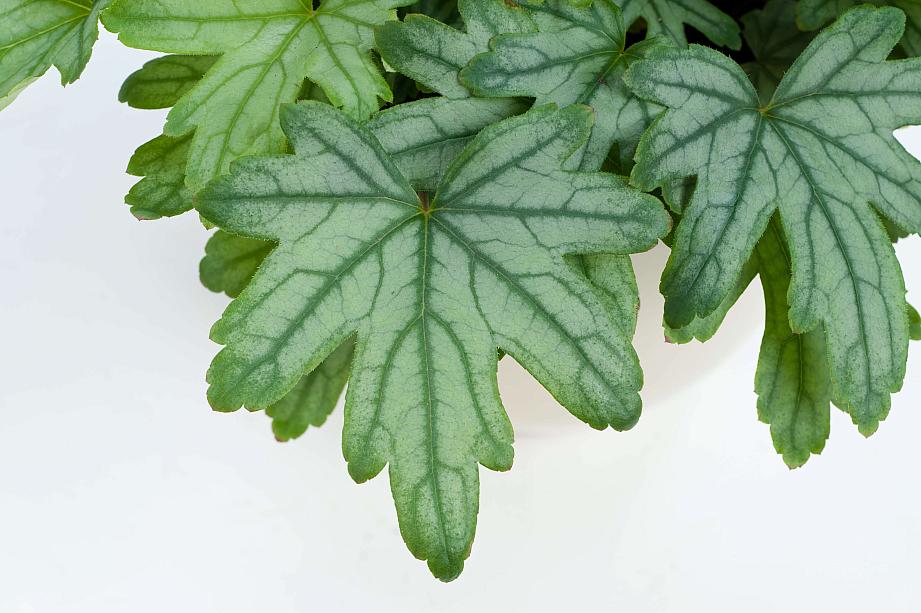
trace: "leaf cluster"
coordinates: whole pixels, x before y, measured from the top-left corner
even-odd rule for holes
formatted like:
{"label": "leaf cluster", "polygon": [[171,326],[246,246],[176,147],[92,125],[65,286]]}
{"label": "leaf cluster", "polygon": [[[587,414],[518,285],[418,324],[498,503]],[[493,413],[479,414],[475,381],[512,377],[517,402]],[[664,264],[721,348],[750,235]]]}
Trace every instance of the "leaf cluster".
{"label": "leaf cluster", "polygon": [[412,552],[443,581],[458,577],[471,550],[478,511],[478,466],[507,471],[512,465],[512,428],[497,392],[497,362],[507,354],[520,363],[574,416],[596,429],[628,430],[640,419],[642,372],[632,345],[639,299],[630,256],[664,241],[672,251],[661,281],[666,335],[673,342],[708,341],[754,278],[761,280],[766,321],[755,380],[758,417],[769,426],[775,449],[795,469],[826,446],[832,404],[848,413],[865,436],[879,428],[905,378],[909,339],[921,339],[921,318],[909,304],[893,242],[921,231],[921,165],[894,139],[893,130],[921,121],[921,5],[913,1],[777,0],[736,2],[695,0],[8,0],[0,4],[0,108],[53,65],[67,84],[77,79],[89,59],[100,21],[126,45],[163,53],[126,79],[118,99],[137,109],[169,109],[163,132],[138,148],[127,169],[140,179],[125,198],[133,216],[149,221],[197,210],[211,234],[200,268],[202,284],[234,299],[210,334],[223,348],[208,371],[209,401],[218,411],[265,410],[280,441],[296,438],[327,420],[347,385],[343,450],[353,479],[364,482],[388,468],[402,534]]}

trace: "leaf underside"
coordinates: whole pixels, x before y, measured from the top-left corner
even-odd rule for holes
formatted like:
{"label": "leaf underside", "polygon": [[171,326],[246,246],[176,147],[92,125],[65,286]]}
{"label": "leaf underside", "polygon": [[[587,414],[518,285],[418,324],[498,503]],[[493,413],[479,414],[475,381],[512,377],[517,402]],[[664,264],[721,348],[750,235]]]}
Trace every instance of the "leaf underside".
{"label": "leaf underside", "polygon": [[627,253],[648,249],[668,228],[668,218],[655,199],[637,193],[611,174],[564,172],[563,163],[590,136],[590,113],[579,107],[538,109],[487,128],[457,157],[433,195],[418,195],[371,132],[327,106],[306,102],[284,110],[283,123],[297,155],[246,159],[200,195],[200,212],[227,231],[279,243],[212,332],[215,340],[226,345],[209,370],[210,400],[220,410],[271,406],[340,344],[355,335],[355,354],[346,402],[344,449],[351,475],[360,482],[372,478],[388,465],[402,533],[411,551],[445,581],[457,577],[470,550],[478,506],[477,463],[498,471],[510,468],[512,429],[498,399],[496,346],[515,357],[573,414],[596,428],[630,428],[638,418],[641,377],[628,332],[617,325],[599,292],[565,257],[575,253]]}

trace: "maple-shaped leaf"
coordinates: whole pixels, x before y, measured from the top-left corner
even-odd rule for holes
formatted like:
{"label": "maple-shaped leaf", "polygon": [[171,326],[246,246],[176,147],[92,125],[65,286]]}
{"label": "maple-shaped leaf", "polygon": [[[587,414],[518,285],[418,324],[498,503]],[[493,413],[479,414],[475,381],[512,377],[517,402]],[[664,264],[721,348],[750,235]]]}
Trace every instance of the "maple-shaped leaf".
{"label": "maple-shaped leaf", "polygon": [[[485,99],[473,96],[461,81],[459,73],[477,54],[487,52],[491,40],[498,36],[536,32],[537,25],[522,5],[501,0],[459,0],[458,5],[465,27],[464,32],[422,15],[407,15],[403,22],[389,22],[378,28],[376,33],[377,47],[389,65],[449,99],[467,100],[467,103],[440,102],[443,112],[455,108],[463,111],[465,117],[444,115],[438,126],[449,138],[443,139],[445,157],[454,157],[466,140],[452,140],[459,128],[470,137],[490,123],[497,121],[496,113],[507,111],[509,116],[523,112],[524,106],[510,98]],[[611,302],[618,305],[618,317],[628,317],[635,328],[639,296],[635,286],[635,278],[629,257],[598,255],[590,262],[579,262],[580,256],[573,256],[573,264],[597,276],[599,288],[615,287],[619,293]],[[416,122],[420,130],[392,130],[395,141],[419,138],[433,129],[425,123],[432,120],[426,118]],[[582,170],[598,170],[607,155],[606,149],[600,156],[582,165]],[[586,147],[566,163],[572,168],[579,167]],[[423,166],[442,174],[445,166],[429,163]],[[612,121],[605,115],[595,114],[606,126]],[[418,187],[418,172],[406,175]],[[568,104],[568,100],[561,98],[546,101]],[[409,141],[410,151],[423,151]],[[632,297],[622,293],[633,287]],[[385,149],[393,153],[393,148],[384,142]],[[401,170],[408,171],[401,163]]]}
{"label": "maple-shaped leaf", "polygon": [[563,172],[563,163],[590,136],[591,114],[585,107],[541,108],[486,128],[455,160],[433,196],[416,193],[372,133],[327,105],[309,102],[284,107],[281,121],[297,155],[243,159],[200,195],[200,212],[228,232],[279,243],[247,287],[212,330],[214,340],[226,345],[209,369],[210,401],[220,410],[271,406],[348,337],[356,336],[355,360],[346,399],[344,450],[351,475],[360,482],[372,478],[388,465],[402,533],[412,552],[445,581],[457,577],[470,551],[478,507],[478,463],[498,471],[510,468],[512,429],[499,401],[496,378],[497,346],[523,364],[570,412],[596,428],[630,428],[639,416],[641,373],[627,333],[613,321],[601,292],[564,258],[571,253],[629,253],[649,248],[667,231],[669,219],[655,198],[638,193],[612,174]]}
{"label": "maple-shaped leaf", "polygon": [[110,4],[110,0],[7,0],[0,3],[0,108],[7,106],[22,90],[53,66],[59,71],[63,85],[70,84],[79,78],[90,58],[93,46],[97,39],[99,14]]}
{"label": "maple-shaped leaf", "polygon": [[525,12],[517,4],[499,0],[459,0],[458,5],[465,27],[463,31],[421,14],[408,14],[402,22],[389,22],[376,30],[377,48],[387,64],[431,90],[450,98],[465,98],[471,94],[459,79],[459,73],[475,55],[488,50],[489,41],[498,34],[533,31],[535,27]]}
{"label": "maple-shaped leaf", "polygon": [[901,42],[901,46],[907,55],[913,57],[921,55],[921,4],[916,0],[800,0],[797,7],[797,23],[804,30],[815,30],[831,22],[846,11],[860,4],[872,4],[878,6],[890,6],[898,8],[906,14],[907,20],[907,27]]}
{"label": "maple-shaped leaf", "polygon": [[119,93],[119,101],[138,109],[163,109],[172,107],[189,91],[197,84],[219,58],[211,56],[168,55],[146,62],[143,67],[130,75],[123,84]]}
{"label": "maple-shaped leaf", "polygon": [[628,170],[641,134],[661,108],[635,96],[624,84],[622,77],[628,66],[660,43],[654,40],[627,46],[627,33],[619,8],[610,0],[597,0],[588,8],[575,8],[565,0],[549,0],[539,4],[519,1],[519,8],[537,25],[538,31],[519,34],[501,34],[492,39],[490,52],[478,55],[460,74],[461,81],[479,96],[515,96],[536,98],[536,104],[554,103],[558,105],[585,104],[593,108],[596,116],[594,131],[585,149],[573,158],[573,165],[589,170],[599,169],[616,143],[617,151],[614,156],[620,168]]}
{"label": "maple-shaped leaf", "polygon": [[761,99],[769,99],[780,82],[784,74],[813,38],[812,33],[799,31],[796,24],[796,2],[792,0],[769,0],[762,9],[751,11],[741,18],[743,25],[743,38],[754,56],[755,60],[743,65],[752,80]]}
{"label": "maple-shaped leaf", "polygon": [[625,78],[638,94],[669,107],[642,139],[631,180],[647,191],[682,177],[697,175],[696,188],[675,234],[674,248],[662,280],[668,325],[679,328],[718,309],[735,284],[741,270],[776,210],[779,214],[792,262],[789,318],[791,330],[803,334],[824,324],[834,403],[849,412],[864,434],[873,433],[890,408],[890,395],[903,384],[907,354],[908,322],[904,283],[898,261],[876,211],[907,231],[921,231],[921,165],[893,138],[895,128],[921,122],[921,60],[885,61],[904,29],[904,15],[896,9],[855,8],[818,36],[788,71],[771,99],[762,102],[741,67],[717,51],[693,45],[689,50],[659,50],[631,67]]}
{"label": "maple-shaped leaf", "polygon": [[284,152],[286,142],[278,121],[279,104],[296,100],[305,78],[320,85],[331,103],[362,120],[378,109],[379,99],[390,100],[391,93],[372,57],[373,27],[396,16],[395,7],[408,4],[411,0],[324,0],[315,9],[310,1],[293,0],[116,0],[103,16],[104,23],[125,45],[170,53],[221,56],[200,81],[185,94],[169,114],[164,133],[175,138],[193,132],[186,181],[194,192],[227,170],[234,159],[247,154]]}
{"label": "maple-shaped leaf", "polygon": [[702,33],[715,44],[735,49],[741,48],[741,42],[738,25],[733,18],[717,8],[708,0],[616,0],[623,12],[625,22],[629,26],[641,19],[645,21],[648,36],[662,36],[684,47],[687,43],[684,26],[689,26]]}

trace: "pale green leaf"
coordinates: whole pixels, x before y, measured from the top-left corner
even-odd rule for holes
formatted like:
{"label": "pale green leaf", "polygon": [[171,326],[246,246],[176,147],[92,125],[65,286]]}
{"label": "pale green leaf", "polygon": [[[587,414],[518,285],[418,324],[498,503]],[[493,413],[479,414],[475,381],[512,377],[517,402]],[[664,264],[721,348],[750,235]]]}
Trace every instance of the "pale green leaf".
{"label": "pale green leaf", "polygon": [[766,100],[770,98],[787,70],[812,39],[812,34],[800,31],[796,24],[796,2],[792,0],[769,0],[763,9],[752,11],[742,17],[744,39],[756,59],[743,65],[752,80],[761,99]]}
{"label": "pale green leaf", "polygon": [[792,330],[803,334],[824,324],[834,402],[849,413],[865,434],[871,434],[889,411],[891,394],[902,386],[907,355],[908,327],[904,280],[892,246],[874,208],[906,231],[921,231],[921,166],[894,138],[893,129],[921,122],[921,60],[884,61],[903,33],[904,16],[896,9],[857,8],[845,14],[834,26],[819,34],[784,77],[771,101],[761,101],[742,68],[715,50],[694,46],[687,50],[657,50],[651,58],[634,64],[625,77],[637,93],[670,108],[641,140],[632,180],[646,191],[686,176],[697,175],[696,189],[675,234],[675,246],[662,280],[668,324],[677,328],[714,312],[732,291],[741,270],[775,211],[779,212],[793,264],[789,317]]}
{"label": "pale green leaf", "polygon": [[450,98],[434,97],[399,105],[378,113],[367,123],[367,127],[381,143],[402,173],[417,190],[435,190],[444,172],[459,153],[482,129],[505,118],[524,112],[528,106],[514,99]]}
{"label": "pale green leaf", "polygon": [[801,335],[791,331],[787,314],[788,308],[787,297],[791,274],[790,261],[779,224],[773,221],[758,244],[755,255],[765,298],[766,312],[766,326],[759,359],[755,385],[758,396],[758,417],[770,426],[775,448],[791,469],[804,465],[811,455],[821,453],[829,436],[831,389],[825,335],[822,325]]}
{"label": "pale green leaf", "polygon": [[662,36],[682,46],[687,44],[685,25],[690,26],[703,34],[715,44],[739,50],[741,43],[738,26],[733,18],[723,12],[706,0],[616,0],[623,11],[625,21],[628,26],[640,19],[645,20],[648,36]]}
{"label": "pale green leaf", "polygon": [[301,0],[197,0],[116,0],[103,17],[107,28],[118,33],[121,41],[130,46],[171,53],[221,56],[201,81],[189,90],[170,112],[164,133],[177,137],[193,132],[186,183],[195,191],[227,170],[232,161],[244,155],[284,152],[286,143],[278,121],[280,103],[295,101],[305,78],[319,84],[331,102],[356,118],[365,119],[378,109],[379,99],[389,100],[392,95],[370,53],[374,26],[394,18],[396,6],[408,4],[410,0],[324,0],[316,9]]}
{"label": "pale green leaf", "polygon": [[537,26],[538,32],[519,34],[502,34],[492,39],[491,52],[477,56],[460,74],[461,81],[479,96],[518,96],[536,98],[536,104],[554,103],[562,107],[572,104],[586,104],[595,111],[596,121],[592,136],[585,149],[574,157],[573,166],[593,170],[598,169],[616,142],[618,146],[618,167],[628,169],[641,134],[661,108],[636,97],[624,84],[622,77],[628,66],[659,44],[655,41],[645,41],[627,48],[626,32],[619,8],[610,0],[596,0],[589,9],[574,8],[564,0],[548,0],[540,4],[521,2],[520,6]]}
{"label": "pale green leaf", "polygon": [[62,84],[66,85],[78,79],[90,58],[93,46],[98,36],[98,20],[100,14],[112,0],[9,0],[4,0],[0,7],[0,107],[8,105],[19,92],[53,66],[57,68],[61,76]]}
{"label": "pale green leaf", "polygon": [[225,346],[209,370],[210,400],[220,410],[271,406],[347,338],[357,334],[355,359],[347,396],[344,448],[352,476],[360,482],[372,478],[388,464],[402,532],[412,552],[445,581],[457,577],[470,551],[478,507],[477,463],[499,471],[510,467],[512,431],[499,400],[496,380],[497,346],[523,364],[571,413],[595,427],[630,428],[639,416],[641,373],[627,334],[614,321],[595,288],[563,257],[572,253],[628,253],[650,248],[668,228],[668,217],[654,198],[637,193],[611,174],[564,172],[562,163],[590,136],[590,114],[583,107],[541,108],[486,128],[456,159],[431,199],[419,197],[372,134],[326,105],[305,103],[284,108],[283,123],[297,155],[246,159],[200,194],[201,213],[229,232],[279,242],[252,281],[213,329],[213,338]]}
{"label": "pale green leaf", "polygon": [[501,33],[533,31],[534,27],[526,13],[515,5],[504,0],[459,0],[458,4],[466,29],[462,31],[424,15],[416,14],[407,15],[403,22],[392,22],[379,27],[376,33],[377,47],[387,64],[431,90],[450,98],[467,98],[470,94],[458,77],[459,71],[478,53],[487,51],[490,39]]}
{"label": "pale green leaf", "polygon": [[800,0],[797,7],[798,23],[800,27],[806,30],[815,30],[831,22],[846,11],[860,4],[868,3],[878,6],[890,6],[898,8],[906,14],[907,20],[907,27],[901,42],[901,46],[908,55],[912,57],[921,55],[921,3],[916,0]]}
{"label": "pale green leaf", "polygon": [[149,61],[140,69],[128,77],[122,86],[119,95],[119,101],[127,103],[131,107],[141,109],[162,109],[174,106],[184,95],[196,85],[217,60],[215,56],[193,56],[169,55]]}

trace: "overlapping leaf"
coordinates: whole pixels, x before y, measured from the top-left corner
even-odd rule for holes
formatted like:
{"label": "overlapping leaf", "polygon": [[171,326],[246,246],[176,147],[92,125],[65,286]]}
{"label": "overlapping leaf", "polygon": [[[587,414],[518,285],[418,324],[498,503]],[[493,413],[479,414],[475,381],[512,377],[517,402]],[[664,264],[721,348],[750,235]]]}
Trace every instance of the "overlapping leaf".
{"label": "overlapping leaf", "polygon": [[889,239],[873,207],[898,226],[913,233],[921,229],[921,166],[894,140],[893,129],[921,121],[921,62],[913,60],[890,62],[884,60],[902,35],[904,17],[898,10],[858,8],[844,15],[835,25],[819,35],[785,75],[771,101],[761,101],[740,67],[719,53],[703,48],[657,51],[652,58],[634,64],[626,78],[637,92],[671,108],[643,138],[632,180],[646,190],[684,176],[697,175],[697,186],[675,237],[674,250],[662,282],[668,324],[678,328],[717,310],[735,285],[743,262],[748,258],[775,211],[779,213],[792,262],[793,278],[789,293],[791,330],[802,334],[824,326],[834,402],[851,414],[863,433],[871,434],[890,409],[890,393],[899,390],[905,372],[908,332],[904,282]]}
{"label": "overlapping leaf", "polygon": [[[537,25],[527,6],[502,0],[462,0],[458,3],[467,31],[461,31],[420,15],[410,15],[402,22],[387,23],[377,31],[377,45],[384,59],[392,66],[445,97],[469,100],[465,124],[473,127],[468,132],[471,137],[488,123],[479,120],[489,118],[495,111],[493,105],[500,100],[470,98],[470,93],[459,77],[459,73],[476,55],[488,51],[490,40],[518,34],[536,33]],[[630,258],[611,255],[597,255],[589,262],[580,262],[580,256],[573,256],[573,264],[591,273],[600,288],[614,287],[618,293],[609,300],[618,307],[616,313],[626,329],[635,329],[639,298]],[[607,152],[581,165],[584,170],[598,170]],[[586,147],[567,163],[572,167],[580,166]],[[602,135],[613,121],[599,112],[598,119],[606,127],[598,133]],[[545,25],[554,31],[563,19],[553,20],[544,18]],[[562,97],[547,100],[567,105],[568,100]],[[604,147],[596,144],[592,150],[600,150]],[[603,139],[596,137],[593,142],[601,143]],[[631,111],[626,116],[636,115]],[[555,22],[555,28],[548,25]]]}
{"label": "overlapping leaf", "polygon": [[921,55],[921,4],[916,0],[800,0],[797,8],[799,26],[807,30],[815,30],[831,22],[846,11],[860,4],[868,3],[880,6],[891,6],[901,9],[907,16],[907,27],[901,42],[901,46],[907,54],[912,57]]}
{"label": "overlapping leaf", "polygon": [[459,79],[459,73],[475,55],[488,50],[489,41],[498,34],[533,31],[535,27],[525,12],[519,9],[516,3],[509,3],[504,0],[459,0],[458,5],[466,29],[462,31],[422,14],[410,14],[401,22],[389,22],[378,29],[376,35],[377,46],[384,60],[395,69],[419,82],[427,88],[449,98],[466,98],[471,94]]}
{"label": "overlapping leaf", "polygon": [[286,143],[278,121],[279,105],[296,100],[305,78],[320,85],[331,103],[362,120],[378,109],[379,99],[390,100],[391,94],[370,53],[374,26],[396,17],[395,7],[411,3],[407,0],[325,0],[316,8],[300,0],[116,0],[103,17],[108,28],[119,33],[120,40],[130,46],[172,53],[221,56],[204,78],[187,92],[170,113],[164,133],[176,138],[193,132],[186,181],[194,191],[226,171],[233,160],[247,154],[284,152]]}
{"label": "overlapping leaf", "polygon": [[685,26],[690,26],[703,34],[717,45],[737,49],[741,47],[739,28],[734,19],[717,8],[708,0],[616,0],[623,12],[625,22],[628,26],[640,19],[645,21],[649,37],[662,36],[681,46],[687,45]]}
{"label": "overlapping leaf", "polygon": [[744,40],[755,56],[755,60],[744,65],[762,100],[770,99],[784,74],[812,39],[811,33],[800,31],[796,25],[796,2],[792,0],[769,0],[762,9],[752,11],[742,17]]}
{"label": "overlapping leaf", "polygon": [[9,104],[19,92],[53,66],[60,72],[62,84],[66,85],[78,79],[89,60],[98,34],[98,20],[100,14],[112,0],[5,0],[0,7],[0,109]]}
{"label": "overlapping leaf", "polygon": [[667,230],[668,218],[657,201],[632,190],[612,174],[563,172],[563,163],[590,135],[590,114],[583,108],[541,108],[484,130],[454,162],[433,197],[417,194],[371,133],[323,104],[303,103],[286,109],[282,119],[297,156],[246,159],[201,194],[201,213],[232,233],[279,242],[253,280],[213,329],[214,340],[226,345],[209,372],[211,402],[220,409],[270,406],[345,339],[358,334],[354,367],[347,397],[344,448],[352,476],[363,482],[388,465],[402,532],[412,552],[444,580],[457,576],[470,550],[478,507],[477,463],[499,470],[510,467],[512,432],[496,390],[497,346],[515,357],[573,414],[595,427],[629,428],[638,418],[641,375],[628,335],[612,321],[601,293],[564,259],[567,253],[627,253],[648,248]]}
{"label": "overlapping leaf", "polygon": [[584,150],[574,157],[573,165],[592,170],[599,169],[614,145],[618,148],[615,155],[620,167],[628,171],[641,134],[661,108],[636,97],[624,84],[622,77],[627,67],[657,45],[657,41],[645,41],[627,48],[626,31],[620,10],[611,0],[597,0],[587,9],[574,8],[565,0],[549,0],[539,4],[523,2],[518,4],[537,26],[538,31],[520,34],[502,34],[492,39],[491,52],[479,55],[461,72],[461,80],[478,96],[518,96],[535,98],[537,104],[554,103],[558,105],[585,104],[595,109],[596,121],[592,137]]}

